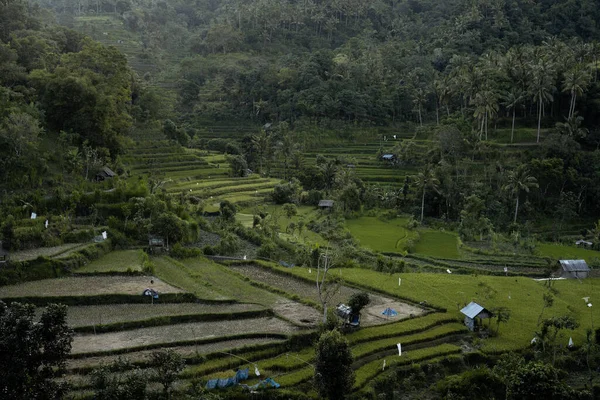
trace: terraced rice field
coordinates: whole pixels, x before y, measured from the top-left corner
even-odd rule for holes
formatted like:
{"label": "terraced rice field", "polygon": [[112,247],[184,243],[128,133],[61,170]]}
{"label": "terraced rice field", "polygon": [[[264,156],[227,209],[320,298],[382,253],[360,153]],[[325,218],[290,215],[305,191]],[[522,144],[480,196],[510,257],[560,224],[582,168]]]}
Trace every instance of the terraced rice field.
{"label": "terraced rice field", "polygon": [[359,240],[361,245],[372,250],[387,252],[401,252],[406,250],[407,242],[418,239],[418,233],[410,230],[405,227],[409,219],[401,218],[395,219],[388,221],[384,221],[376,217],[359,217],[361,218],[351,219],[346,221],[346,226],[355,238]]}
{"label": "terraced rice field", "polygon": [[109,253],[94,261],[74,271],[80,273],[92,273],[115,272],[138,272],[142,271],[142,255],[141,250],[126,250],[122,251],[116,251]]}
{"label": "terraced rice field", "polygon": [[136,321],[143,321],[151,318],[173,316],[192,315],[215,314],[229,314],[250,311],[255,311],[262,310],[263,307],[253,304],[229,304],[225,305],[219,304],[180,303],[178,304],[117,304],[93,306],[69,306],[67,312],[67,321],[69,325],[74,328],[96,325],[122,323]]}
{"label": "terraced rice field", "polygon": [[16,261],[23,261],[32,260],[36,258],[41,256],[48,257],[55,257],[60,258],[60,256],[66,255],[90,245],[90,243],[69,243],[58,246],[41,248],[11,252],[11,260]]}
{"label": "terraced rice field", "polygon": [[[157,278],[149,276],[90,276],[88,277],[68,277],[27,282],[15,285],[4,286],[0,287],[0,298],[25,297],[44,297],[67,296],[87,296],[111,294],[118,294],[141,295],[144,289],[150,287],[156,290],[160,293],[182,293],[182,290],[166,283]],[[152,279],[155,283],[150,283]]]}
{"label": "terraced rice field", "polygon": [[299,326],[308,327],[314,327],[320,319],[320,313],[315,309],[260,288],[253,286],[247,281],[231,273],[227,268],[205,259],[200,258],[186,260],[181,263],[166,257],[154,258],[157,274],[173,284],[183,288],[201,298],[209,298],[219,300],[233,299],[243,302],[258,303],[265,307],[271,308],[275,313]]}
{"label": "terraced rice field", "polygon": [[[278,338],[252,338],[250,339],[244,339],[224,340],[219,342],[169,347],[169,349],[179,354],[185,358],[219,352],[228,352],[232,350],[252,346],[267,344],[278,344],[284,341],[284,339]],[[121,359],[134,363],[147,361],[154,350],[143,350],[141,351],[130,352],[123,355],[117,355],[97,356],[71,359],[67,361],[67,370],[83,370],[87,371],[96,366],[107,365]]]}
{"label": "terraced rice field", "polygon": [[[319,296],[315,284],[305,280],[297,279],[291,276],[286,276],[259,266],[251,265],[235,265],[230,267],[252,280],[257,281],[301,298],[308,299],[317,304],[320,304]],[[413,315],[420,315],[423,311],[421,308],[392,299],[381,295],[370,293],[371,303],[363,310],[361,318],[361,325],[367,326],[383,324],[398,320]],[[347,303],[349,298],[354,294],[362,291],[346,286],[341,286],[328,304],[332,307],[340,303]],[[385,317],[381,312],[389,307],[393,308],[398,312],[398,316],[394,317]],[[316,270],[309,274],[307,269],[301,269],[306,272],[305,277],[311,279],[316,279]]]}
{"label": "terraced rice field", "polygon": [[218,210],[220,202],[226,200],[236,204],[251,204],[262,203],[272,192],[275,185],[279,183],[279,179],[262,178],[254,174],[244,177],[231,177],[231,172],[228,161],[225,155],[217,153],[184,148],[165,142],[145,142],[135,147],[135,152],[128,153],[124,158],[132,177],[142,176],[152,174],[159,177],[164,183],[162,187],[169,193],[175,195],[182,194],[192,196],[205,201],[204,206],[205,211],[213,212]]}
{"label": "terraced rice field", "polygon": [[94,335],[75,335],[72,346],[72,354],[97,353],[151,346],[168,345],[172,343],[189,342],[200,340],[231,337],[249,334],[277,334],[286,335],[296,332],[298,328],[287,322],[277,318],[262,318],[224,321],[213,321],[136,329],[136,330],[109,333]]}

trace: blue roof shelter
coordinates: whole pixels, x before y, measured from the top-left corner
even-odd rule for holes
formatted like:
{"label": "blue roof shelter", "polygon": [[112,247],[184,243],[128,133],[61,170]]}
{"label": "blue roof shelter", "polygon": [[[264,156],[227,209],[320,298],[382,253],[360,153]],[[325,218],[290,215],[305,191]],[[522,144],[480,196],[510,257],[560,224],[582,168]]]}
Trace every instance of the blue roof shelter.
{"label": "blue roof shelter", "polygon": [[490,318],[494,315],[482,306],[474,302],[470,302],[467,306],[460,310],[465,316],[464,323],[470,331],[475,331],[479,324],[477,323],[476,319],[486,319]]}

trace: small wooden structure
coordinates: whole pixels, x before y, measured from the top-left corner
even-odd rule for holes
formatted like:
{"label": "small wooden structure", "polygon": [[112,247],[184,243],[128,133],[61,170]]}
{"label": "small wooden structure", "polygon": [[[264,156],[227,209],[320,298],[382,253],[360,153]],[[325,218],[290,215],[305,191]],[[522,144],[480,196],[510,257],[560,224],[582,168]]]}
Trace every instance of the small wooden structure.
{"label": "small wooden structure", "polygon": [[0,241],[0,265],[6,264],[8,262],[9,256],[9,252],[2,247],[2,241]]}
{"label": "small wooden structure", "polygon": [[99,181],[104,181],[105,179],[112,178],[116,176],[116,173],[109,168],[108,166],[104,166],[96,175],[96,180]]}
{"label": "small wooden structure", "polygon": [[493,314],[482,306],[474,302],[471,302],[466,306],[459,311],[465,315],[464,322],[468,329],[472,331],[476,331],[481,324],[482,326],[481,322],[477,322],[477,320],[487,319],[492,318]]}
{"label": "small wooden structure", "polygon": [[320,200],[318,204],[318,207],[321,209],[332,209],[334,204],[334,201],[332,200]]}
{"label": "small wooden structure", "polygon": [[559,262],[561,266],[561,277],[566,278],[570,278],[583,279],[589,277],[590,269],[585,260],[560,260]]}
{"label": "small wooden structure", "polygon": [[166,251],[167,249],[164,238],[157,236],[149,236],[148,251],[151,254],[159,254]]}
{"label": "small wooden structure", "polygon": [[360,314],[354,313],[350,307],[341,303],[336,306],[336,313],[343,321],[344,327],[351,328],[358,328],[360,325]]}
{"label": "small wooden structure", "polygon": [[394,154],[384,154],[381,156],[382,160],[391,162],[395,161],[396,157]]}

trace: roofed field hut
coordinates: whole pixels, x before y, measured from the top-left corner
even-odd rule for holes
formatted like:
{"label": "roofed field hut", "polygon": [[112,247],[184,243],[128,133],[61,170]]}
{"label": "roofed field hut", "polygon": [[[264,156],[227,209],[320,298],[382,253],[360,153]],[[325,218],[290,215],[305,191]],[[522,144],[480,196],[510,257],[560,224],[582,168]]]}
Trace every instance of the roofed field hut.
{"label": "roofed field hut", "polygon": [[327,209],[329,210],[333,208],[334,202],[333,200],[320,200],[317,207],[323,210]]}
{"label": "roofed field hut", "polygon": [[561,266],[561,277],[565,278],[576,279],[583,279],[588,277],[590,273],[590,269],[585,260],[560,260],[559,262]]}
{"label": "roofed field hut", "polygon": [[2,243],[0,240],[0,265],[4,264],[8,262],[9,254],[9,252],[2,247]]}
{"label": "roofed field hut", "polygon": [[104,166],[96,175],[96,180],[99,181],[104,181],[105,179],[112,178],[116,176],[116,173],[106,166]]}
{"label": "roofed field hut", "polygon": [[482,324],[481,320],[492,318],[493,314],[482,306],[474,302],[471,302],[466,306],[459,311],[465,315],[464,323],[467,328],[472,331],[476,331]]}

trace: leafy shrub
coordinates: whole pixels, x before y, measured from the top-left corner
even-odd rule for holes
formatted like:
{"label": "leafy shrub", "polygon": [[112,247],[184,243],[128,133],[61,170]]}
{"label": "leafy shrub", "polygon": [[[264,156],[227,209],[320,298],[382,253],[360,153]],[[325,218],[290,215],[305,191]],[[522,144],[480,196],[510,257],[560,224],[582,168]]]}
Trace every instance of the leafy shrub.
{"label": "leafy shrub", "polygon": [[185,247],[178,243],[177,243],[170,249],[170,254],[172,257],[180,259],[197,257],[202,255],[202,251],[197,248],[193,248]]}

